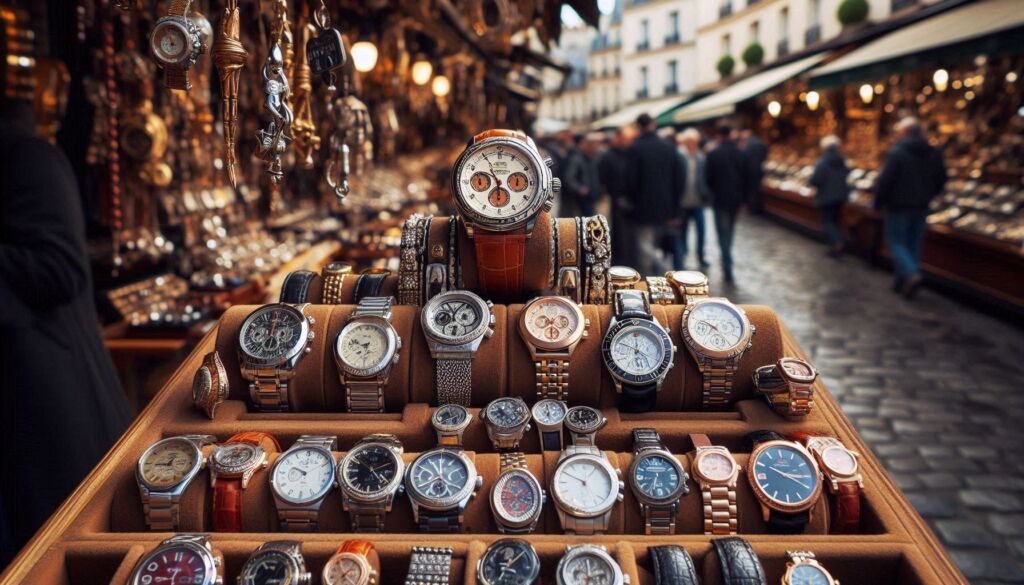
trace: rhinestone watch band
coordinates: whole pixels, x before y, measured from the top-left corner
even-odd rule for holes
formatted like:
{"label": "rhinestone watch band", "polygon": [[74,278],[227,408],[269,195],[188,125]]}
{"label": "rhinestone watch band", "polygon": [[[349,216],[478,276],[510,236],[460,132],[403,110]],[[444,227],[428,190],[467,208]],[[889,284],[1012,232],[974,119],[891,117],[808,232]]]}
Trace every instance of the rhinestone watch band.
{"label": "rhinestone watch band", "polygon": [[322,304],[342,304],[342,291],[346,276],[352,273],[352,269],[351,265],[340,263],[330,263],[322,269],[321,275],[322,279]]}
{"label": "rhinestone watch band", "polygon": [[[394,494],[384,494],[378,499],[368,502],[361,502],[346,498],[345,506],[349,510],[351,526],[351,531],[359,533],[382,533],[385,529],[385,522],[388,509],[388,499]],[[403,445],[395,435],[378,433],[369,435],[360,440],[356,446],[373,443],[383,444],[394,452],[396,456],[400,459],[404,451]]]}
{"label": "rhinestone watch band", "polygon": [[[346,376],[343,381],[345,385],[346,395],[346,407],[348,412],[363,413],[381,413],[385,412],[383,382],[387,369],[371,378],[354,378]],[[351,315],[350,319],[357,319],[363,317],[378,317],[391,323],[393,297],[366,297],[361,299]]]}
{"label": "rhinestone watch band", "polygon": [[419,547],[413,547],[411,552],[409,568],[404,583],[406,585],[449,585],[452,560],[453,556],[453,549],[449,548]]}
{"label": "rhinestone watch band", "polygon": [[472,391],[471,377],[472,373],[472,359],[437,359],[435,363],[435,374],[438,405],[451,404],[456,404],[466,407],[470,406]]}
{"label": "rhinestone watch band", "polygon": [[[641,507],[644,517],[646,535],[671,535],[675,533],[678,504],[678,499],[675,503],[658,505],[641,502]],[[637,428],[632,431],[634,446],[634,457],[638,457],[643,451],[656,450],[661,451],[665,450],[658,432],[652,428]],[[680,478],[684,483],[687,478]]]}
{"label": "rhinestone watch band", "polygon": [[561,357],[541,359],[535,362],[537,398],[539,400],[549,398],[568,402],[569,377],[569,360]]}
{"label": "rhinestone watch band", "polygon": [[[316,531],[321,500],[304,509],[278,509],[278,516],[281,530],[287,532],[312,532]],[[319,447],[333,452],[337,447],[337,436],[301,435],[288,451],[305,447]]]}
{"label": "rhinestone watch band", "polygon": [[654,276],[646,277],[647,288],[650,296],[651,303],[663,305],[676,304],[676,295],[674,290],[665,277]]}
{"label": "rhinestone watch band", "polygon": [[422,301],[422,264],[423,252],[426,245],[428,217],[418,214],[413,214],[406,220],[402,230],[399,272],[398,293],[398,303],[408,305],[420,305]]}
{"label": "rhinestone watch band", "polygon": [[703,408],[724,408],[730,405],[734,379],[738,366],[735,360],[705,358],[700,365],[703,379],[702,404]]}
{"label": "rhinestone watch band", "polygon": [[[177,531],[179,523],[179,510],[180,494],[175,495],[165,492],[156,492],[148,489],[142,491],[141,496],[146,524],[149,529],[155,531]],[[200,449],[204,446],[216,443],[217,439],[214,435],[185,435],[181,437],[193,443]]]}

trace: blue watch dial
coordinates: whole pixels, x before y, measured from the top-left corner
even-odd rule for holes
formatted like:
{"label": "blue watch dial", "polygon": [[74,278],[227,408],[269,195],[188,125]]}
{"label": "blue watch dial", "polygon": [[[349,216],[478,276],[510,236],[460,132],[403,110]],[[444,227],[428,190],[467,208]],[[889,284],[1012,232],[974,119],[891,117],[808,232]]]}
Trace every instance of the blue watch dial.
{"label": "blue watch dial", "polygon": [[816,566],[809,564],[801,564],[795,566],[790,574],[790,585],[831,585],[832,581],[823,570]]}
{"label": "blue watch dial", "polygon": [[815,494],[818,480],[813,464],[800,450],[784,445],[773,445],[759,452],[754,462],[754,476],[757,484],[764,494],[773,500],[784,505],[797,505],[805,503]]}
{"label": "blue watch dial", "polygon": [[634,472],[634,484],[642,494],[655,499],[660,499],[670,496],[679,489],[680,478],[675,466],[662,455],[649,455],[643,457],[637,465]]}

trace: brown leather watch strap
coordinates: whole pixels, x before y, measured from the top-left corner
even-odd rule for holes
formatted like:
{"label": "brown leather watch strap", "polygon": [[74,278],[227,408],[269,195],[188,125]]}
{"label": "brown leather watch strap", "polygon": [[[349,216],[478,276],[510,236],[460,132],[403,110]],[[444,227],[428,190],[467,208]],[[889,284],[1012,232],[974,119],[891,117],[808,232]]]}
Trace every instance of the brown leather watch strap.
{"label": "brown leather watch strap", "polygon": [[212,523],[214,532],[242,532],[242,501],[243,491],[241,478],[236,479],[219,479],[214,487],[212,506]]}
{"label": "brown leather watch strap", "polygon": [[280,446],[277,440],[274,436],[267,433],[250,431],[238,433],[229,438],[225,443],[246,443],[259,446],[263,448],[266,453],[275,453],[280,451]]}
{"label": "brown leather watch strap", "polygon": [[860,487],[856,481],[838,482],[838,489],[832,496],[831,521],[830,532],[842,534],[856,533],[859,528],[860,521],[861,491]]}
{"label": "brown leather watch strap", "polygon": [[506,299],[512,298],[521,292],[523,285],[523,274],[527,234],[508,234],[492,235],[478,232],[474,235],[479,287],[482,293]]}
{"label": "brown leather watch strap", "polygon": [[499,137],[505,137],[523,140],[527,139],[525,133],[519,130],[505,129],[490,129],[479,133],[474,136],[474,142],[488,138]]}
{"label": "brown leather watch strap", "polygon": [[374,545],[371,542],[363,540],[349,540],[342,543],[342,545],[337,549],[337,553],[351,553],[368,557],[370,552],[374,549]]}
{"label": "brown leather watch strap", "polygon": [[167,14],[170,16],[186,16],[189,8],[193,0],[169,0]]}

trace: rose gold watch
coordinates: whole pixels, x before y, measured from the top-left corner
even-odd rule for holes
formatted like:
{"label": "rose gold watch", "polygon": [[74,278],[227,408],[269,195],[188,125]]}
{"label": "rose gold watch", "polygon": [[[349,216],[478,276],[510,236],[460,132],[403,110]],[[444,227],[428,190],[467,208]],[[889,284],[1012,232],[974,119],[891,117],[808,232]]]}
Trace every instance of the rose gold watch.
{"label": "rose gold watch", "polygon": [[782,416],[793,417],[807,416],[813,408],[813,385],[818,375],[813,365],[803,359],[783,357],[776,364],[759,367],[753,375],[754,389],[763,394],[772,408]]}
{"label": "rose gold watch", "polygon": [[568,401],[569,379],[569,361],[577,345],[587,337],[590,324],[577,304],[565,297],[549,296],[535,298],[524,306],[518,324],[519,333],[530,350],[531,358],[535,362],[537,400],[551,398],[563,401]]}
{"label": "rose gold watch", "polygon": [[704,516],[704,533],[710,535],[729,535],[737,533],[738,516],[737,511],[736,488],[739,474],[742,470],[728,449],[723,446],[712,445],[706,434],[691,434],[690,437],[695,449],[691,456],[691,475],[701,488]]}

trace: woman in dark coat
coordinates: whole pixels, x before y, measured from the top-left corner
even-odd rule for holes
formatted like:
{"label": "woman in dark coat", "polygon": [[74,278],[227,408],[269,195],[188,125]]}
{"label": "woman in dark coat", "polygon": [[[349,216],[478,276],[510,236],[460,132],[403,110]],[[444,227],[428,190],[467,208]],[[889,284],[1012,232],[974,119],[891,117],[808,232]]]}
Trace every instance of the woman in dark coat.
{"label": "woman in dark coat", "polygon": [[839,225],[842,209],[848,198],[850,190],[847,181],[849,169],[840,151],[840,139],[834,135],[828,135],[821,140],[822,153],[815,165],[810,184],[816,188],[815,205],[818,209],[829,246],[829,255],[836,256],[842,254],[844,239]]}

